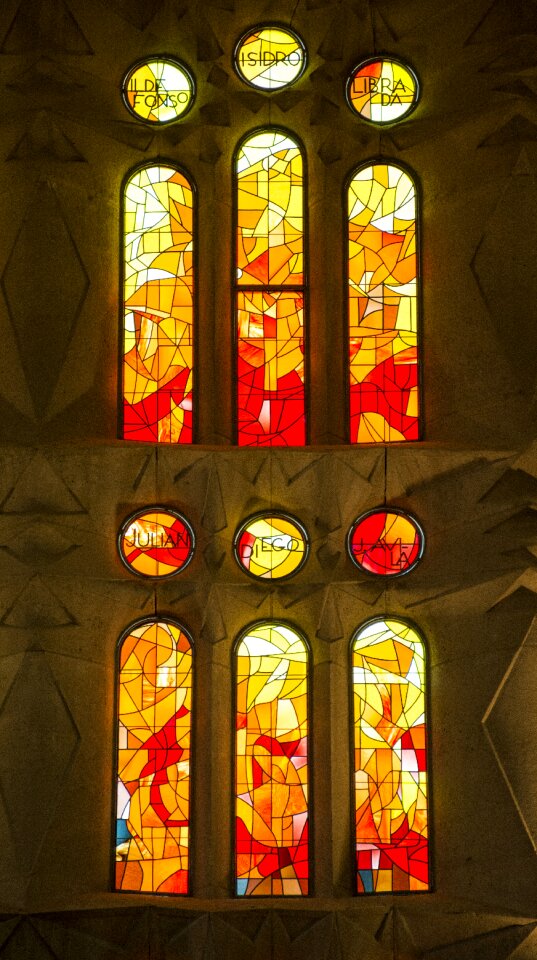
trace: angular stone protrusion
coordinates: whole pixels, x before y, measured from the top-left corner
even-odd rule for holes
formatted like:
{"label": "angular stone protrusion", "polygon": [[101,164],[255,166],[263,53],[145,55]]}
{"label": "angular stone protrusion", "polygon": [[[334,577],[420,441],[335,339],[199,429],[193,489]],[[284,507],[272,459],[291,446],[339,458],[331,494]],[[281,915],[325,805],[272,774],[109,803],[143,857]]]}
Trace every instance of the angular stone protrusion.
{"label": "angular stone protrusion", "polygon": [[531,935],[537,926],[534,922],[517,924],[475,936],[463,941],[459,941],[427,951],[422,955],[424,960],[492,960],[510,960],[511,957],[516,958],[518,949]]}
{"label": "angular stone protrusion", "polygon": [[197,60],[203,62],[217,60],[224,52],[218,41],[217,37],[207,21],[204,17],[199,17],[199,26],[196,38],[197,52]]}
{"label": "angular stone protrusion", "polygon": [[68,345],[83,306],[89,285],[89,280],[77,247],[54,190],[48,183],[41,183],[25,213],[2,276],[1,283],[18,344],[19,355],[36,411],[46,410],[62,368]]}
{"label": "angular stone protrusion", "polygon": [[69,627],[77,624],[77,620],[59,599],[41,579],[37,574],[22,589],[0,619],[0,624],[4,627],[38,630],[52,628]]}
{"label": "angular stone protrusion", "polygon": [[93,51],[72,13],[64,0],[22,0],[0,46],[0,52],[4,54],[25,54],[29,52],[42,50],[48,54],[55,53],[78,55],[92,54]]}
{"label": "angular stone protrusion", "polygon": [[41,94],[49,94],[57,96],[71,96],[78,90],[83,89],[85,85],[79,82],[78,76],[62,67],[58,63],[46,56],[41,56],[28,69],[18,74],[8,83],[8,87],[33,96]]}
{"label": "angular stone protrusion", "polygon": [[162,8],[163,4],[163,0],[111,0],[111,6],[121,17],[140,31],[144,31],[157,14]]}
{"label": "angular stone protrusion", "polygon": [[211,643],[216,644],[227,638],[227,630],[217,587],[213,585],[210,589],[204,608],[204,615],[201,630],[201,636]]}
{"label": "angular stone protrusion", "polygon": [[60,514],[65,515],[86,514],[87,511],[73,492],[39,450],[24,469],[12,489],[0,504],[0,514],[21,515],[41,513],[46,514]]}
{"label": "angular stone protrusion", "polygon": [[342,157],[341,141],[339,137],[332,134],[327,137],[320,146],[317,152],[320,159],[325,166],[329,166],[334,163],[339,161]]}
{"label": "angular stone protrusion", "polygon": [[480,142],[478,146],[481,148],[486,147],[503,147],[510,143],[533,142],[537,140],[537,124],[520,114],[516,114],[511,119]]}
{"label": "angular stone protrusion", "polygon": [[217,533],[224,529],[227,525],[227,518],[220,478],[216,466],[212,466],[207,473],[207,483],[205,503],[201,521],[204,530],[211,533]]}
{"label": "angular stone protrusion", "polygon": [[417,948],[409,927],[400,909],[393,906],[384,917],[375,935],[376,940],[389,951],[390,956],[397,960],[420,960],[422,953]]}
{"label": "angular stone protrusion", "polygon": [[534,0],[494,0],[465,41],[465,45],[498,41],[504,43],[507,38],[526,35],[534,36],[537,19],[537,5]]}
{"label": "angular stone protrusion", "polygon": [[0,548],[23,563],[30,565],[47,564],[57,562],[78,548],[79,544],[74,544],[55,524],[41,520],[29,523],[19,524],[13,537],[0,544]]}
{"label": "angular stone protrusion", "polygon": [[49,115],[46,111],[40,111],[33,121],[8,155],[7,159],[13,161],[55,160],[63,163],[74,162],[87,162],[85,158]]}
{"label": "angular stone protrusion", "polygon": [[337,592],[335,588],[330,585],[326,589],[325,598],[316,632],[316,636],[320,639],[331,643],[343,637],[344,635],[344,630],[339,611]]}
{"label": "angular stone protrusion", "polygon": [[78,729],[44,653],[27,653],[17,675],[0,708],[0,788],[11,825],[14,843],[24,872],[29,872],[38,857],[41,843],[53,817],[80,740]]}

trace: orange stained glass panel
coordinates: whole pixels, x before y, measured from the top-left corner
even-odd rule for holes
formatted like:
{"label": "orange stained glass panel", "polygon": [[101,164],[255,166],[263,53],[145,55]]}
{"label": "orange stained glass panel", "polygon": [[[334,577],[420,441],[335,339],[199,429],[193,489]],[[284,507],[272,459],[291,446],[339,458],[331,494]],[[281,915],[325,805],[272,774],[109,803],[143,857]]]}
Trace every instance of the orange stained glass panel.
{"label": "orange stained glass panel", "polygon": [[417,302],[416,190],[409,173],[394,164],[381,163],[360,168],[351,180],[348,191],[349,236],[348,241],[348,301],[350,369],[350,439],[352,443],[381,443],[420,439]]}
{"label": "orange stained glass panel", "polygon": [[190,761],[192,673],[192,654],[190,641],[179,625],[165,619],[134,623],[120,645],[118,704],[118,761],[116,856],[116,890],[146,893],[187,894],[189,885]]}
{"label": "orange stained glass panel", "polygon": [[127,519],[120,529],[118,544],[120,555],[128,569],[142,577],[157,578],[166,578],[180,572],[192,558],[194,546],[194,535],[191,527],[184,517],[169,508],[152,508],[139,511]]}
{"label": "orange stained glass panel", "polygon": [[306,437],[304,371],[303,295],[299,292],[286,290],[274,291],[258,290],[238,290],[237,297],[238,354],[238,429],[240,445],[263,446],[281,446],[304,445]]}
{"label": "orange stained glass panel", "polygon": [[124,198],[124,335],[123,380],[123,438],[148,442],[192,443],[193,335],[193,188],[186,177],[173,167],[152,165],[139,170],[126,183]]}
{"label": "orange stained glass panel", "polygon": [[405,622],[393,619],[378,619],[368,623],[357,633],[352,650],[354,719],[354,737],[356,874],[358,893],[424,892],[429,889],[429,857],[428,834],[425,671],[425,652],[423,642],[415,628]]}
{"label": "orange stained glass panel", "polygon": [[295,631],[282,623],[260,623],[252,626],[242,638],[237,648],[236,689],[236,828],[235,861],[236,891],[239,896],[304,896],[309,890],[307,705],[308,653],[305,643]]}
{"label": "orange stained glass panel", "polygon": [[267,129],[255,134],[243,143],[236,158],[237,196],[237,282],[240,287],[298,285],[303,284],[303,241],[304,223],[303,200],[303,162],[300,148],[290,136],[281,130]]}

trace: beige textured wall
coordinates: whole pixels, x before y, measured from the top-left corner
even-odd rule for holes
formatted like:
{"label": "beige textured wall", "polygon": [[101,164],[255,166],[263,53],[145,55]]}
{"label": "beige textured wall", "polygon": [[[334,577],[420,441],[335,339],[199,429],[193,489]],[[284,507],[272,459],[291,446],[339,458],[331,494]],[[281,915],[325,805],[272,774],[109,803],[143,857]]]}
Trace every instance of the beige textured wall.
{"label": "beige textured wall", "polygon": [[[523,960],[537,958],[537,763],[534,746],[537,715],[537,520],[537,451],[535,447],[537,66],[534,6],[521,0],[369,0],[275,2],[156,0],[5,0],[0,10],[0,225],[0,959],[245,958]],[[299,134],[307,149],[310,218],[312,447],[293,451],[244,451],[231,447],[230,316],[230,162],[236,142],[247,131],[270,122]],[[315,896],[308,901],[240,902],[230,899],[230,659],[233,640],[247,623],[266,616],[284,617],[307,634],[313,648]],[[353,898],[349,848],[348,643],[358,624],[384,612],[411,618],[428,638],[430,650],[435,892],[420,896]],[[115,645],[126,624],[155,610],[183,620],[195,639],[197,662],[193,897],[186,900],[109,893]],[[119,193],[123,177],[136,165],[161,156],[189,168],[199,194],[199,445],[187,450],[127,444],[116,438]],[[422,195],[425,442],[401,447],[349,449],[344,440],[342,185],[354,166],[379,155],[413,167]],[[154,501],[174,504],[190,518],[199,539],[195,559],[180,578],[155,586],[129,576],[115,553],[116,527],[129,511]],[[425,558],[410,576],[385,586],[360,576],[344,553],[347,528],[360,512],[383,502],[415,512],[428,536]],[[311,558],[298,576],[281,587],[259,586],[243,576],[230,555],[233,532],[245,515],[273,505],[297,514],[313,537]],[[344,105],[344,80],[355,62],[382,50],[412,62],[423,84],[422,103],[408,121],[381,133],[359,122]],[[135,123],[118,95],[122,74],[141,55],[165,51],[185,59],[197,76],[198,98],[186,120],[157,132]],[[268,98],[243,86],[230,67],[233,43],[248,25],[268,19],[291,20],[310,51],[308,71],[297,86]]]}

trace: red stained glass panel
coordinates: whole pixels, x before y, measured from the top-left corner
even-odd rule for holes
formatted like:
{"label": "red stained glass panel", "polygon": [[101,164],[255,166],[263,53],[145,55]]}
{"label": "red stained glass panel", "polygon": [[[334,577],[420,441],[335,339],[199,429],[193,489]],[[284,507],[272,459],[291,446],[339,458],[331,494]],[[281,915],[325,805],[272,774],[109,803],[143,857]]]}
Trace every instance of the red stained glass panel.
{"label": "red stained glass panel", "polygon": [[304,314],[303,261],[304,226],[303,161],[300,148],[284,131],[266,129],[255,134],[243,143],[236,157],[237,212],[236,297],[237,372],[237,425],[238,443],[242,446],[279,446],[302,445],[306,442],[304,354]]}
{"label": "red stained glass panel", "polygon": [[356,521],[349,534],[348,546],[351,557],[358,566],[367,572],[382,576],[397,576],[408,572],[414,568],[421,558],[423,551],[423,532],[415,520],[407,514],[383,509],[378,509],[367,514]]}
{"label": "red stained glass panel", "polygon": [[351,180],[348,193],[349,239],[349,283],[350,439],[352,443],[381,443],[420,439],[417,308],[416,191],[409,173],[396,166],[384,163],[362,168]]}
{"label": "red stained glass panel", "polygon": [[192,693],[192,653],[189,639],[179,626],[169,621],[152,620],[134,624],[122,641],[120,652],[118,706],[118,723],[116,853],[116,890],[146,893],[186,894],[188,890],[189,864],[191,699]]}

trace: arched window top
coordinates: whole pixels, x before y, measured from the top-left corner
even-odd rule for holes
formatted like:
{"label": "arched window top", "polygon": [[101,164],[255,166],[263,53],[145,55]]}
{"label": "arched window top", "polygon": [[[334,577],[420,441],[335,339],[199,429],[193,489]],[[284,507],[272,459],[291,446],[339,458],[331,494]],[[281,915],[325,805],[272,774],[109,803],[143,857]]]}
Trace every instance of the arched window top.
{"label": "arched window top", "polygon": [[302,446],[306,441],[304,334],[304,244],[305,222],[304,183],[304,154],[301,145],[286,131],[276,126],[250,132],[240,143],[235,156],[236,279],[235,294],[236,313],[237,439],[240,446]]}
{"label": "arched window top", "polygon": [[116,889],[144,893],[189,893],[190,759],[192,678],[192,642],[184,628],[177,622],[165,619],[150,618],[134,622],[123,634],[118,647],[119,664],[117,720],[118,727],[117,790]]}
{"label": "arched window top", "polygon": [[388,893],[425,891],[429,889],[425,643],[419,632],[412,624],[397,618],[386,617],[369,621],[355,633],[352,643],[352,668],[354,731],[353,741],[356,831],[356,873],[358,893]]}
{"label": "arched window top", "polygon": [[416,184],[410,172],[396,163],[381,160],[363,164],[354,171],[348,182],[348,303],[350,370],[350,442],[355,443],[381,443],[420,439],[418,327],[418,255],[416,229],[418,225]]}
{"label": "arched window top", "polygon": [[237,252],[237,285],[242,286],[301,286],[303,282],[304,204],[304,151],[298,140],[282,128],[270,127],[251,132],[239,144],[235,158],[237,184],[236,207],[238,243]]}
{"label": "arched window top", "polygon": [[193,430],[194,223],[194,188],[191,178],[177,166],[162,162],[152,162],[136,169],[126,181],[123,195],[124,285],[123,352],[123,438],[145,442],[191,443]]}
{"label": "arched window top", "polygon": [[235,648],[236,676],[236,798],[235,873],[237,894],[241,896],[304,896],[309,889],[308,802],[308,670],[309,653],[306,641],[295,629],[282,622],[255,623],[241,634]]}

